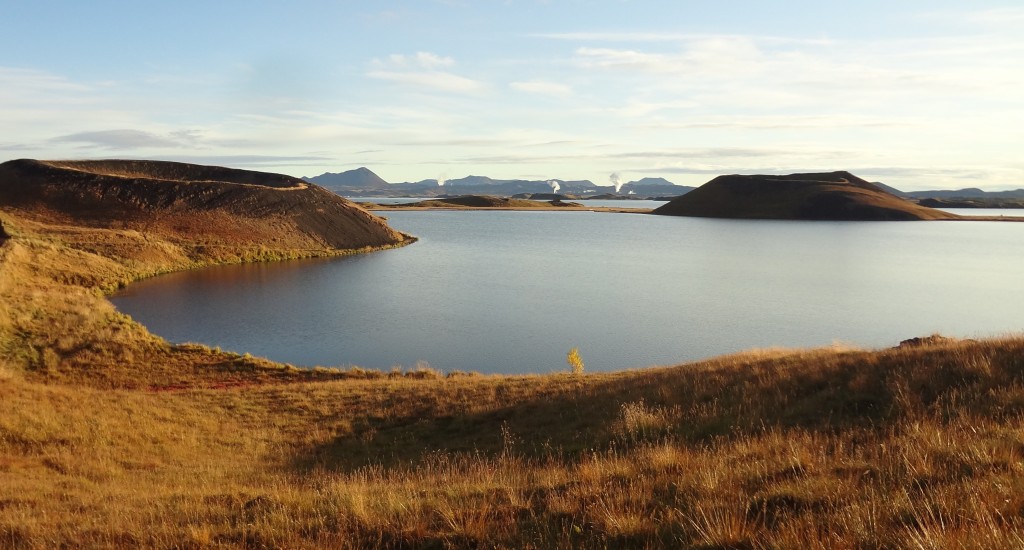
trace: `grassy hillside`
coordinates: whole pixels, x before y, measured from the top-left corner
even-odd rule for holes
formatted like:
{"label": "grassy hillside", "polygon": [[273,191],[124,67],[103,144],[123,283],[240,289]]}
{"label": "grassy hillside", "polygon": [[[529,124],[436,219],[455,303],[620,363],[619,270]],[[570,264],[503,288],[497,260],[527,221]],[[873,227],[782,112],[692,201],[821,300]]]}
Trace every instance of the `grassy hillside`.
{"label": "grassy hillside", "polygon": [[387,246],[404,242],[404,236],[388,227],[385,222],[362,208],[322,188],[285,175],[162,161],[41,161],[24,159],[0,163],[0,204],[26,218],[43,221],[54,220],[73,226],[135,231],[158,235],[182,247],[220,249],[256,248],[286,250],[304,250],[317,255],[321,250]]}
{"label": "grassy hillside", "polygon": [[1024,338],[961,342],[933,338],[892,350],[765,350],[674,367],[605,374],[526,376],[443,375],[427,370],[387,373],[332,369],[304,370],[197,346],[170,346],[112,308],[102,292],[141,276],[213,262],[290,257],[288,249],[182,249],[181,235],[68,224],[3,208],[0,223],[11,237],[0,244],[0,547],[29,548],[75,547],[504,548],[595,547],[804,548],[1004,548],[1024,545]]}

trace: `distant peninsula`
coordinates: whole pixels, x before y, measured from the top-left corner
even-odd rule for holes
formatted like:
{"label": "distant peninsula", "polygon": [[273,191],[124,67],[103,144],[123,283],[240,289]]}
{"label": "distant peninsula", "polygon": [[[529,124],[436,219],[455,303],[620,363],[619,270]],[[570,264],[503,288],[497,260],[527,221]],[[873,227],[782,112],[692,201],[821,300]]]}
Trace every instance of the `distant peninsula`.
{"label": "distant peninsula", "polygon": [[485,209],[489,208],[502,209],[533,209],[553,207],[564,208],[581,207],[579,203],[565,202],[559,199],[547,200],[538,200],[511,198],[486,195],[464,195],[453,197],[446,197],[421,201],[402,205],[394,205],[398,207],[451,208]]}
{"label": "distant peninsula", "polygon": [[869,221],[890,221],[960,219],[956,215],[918,205],[887,192],[877,185],[861,179],[846,171],[825,173],[801,173],[786,175],[726,175],[720,176],[654,210],[654,214],[663,215],[747,219]]}

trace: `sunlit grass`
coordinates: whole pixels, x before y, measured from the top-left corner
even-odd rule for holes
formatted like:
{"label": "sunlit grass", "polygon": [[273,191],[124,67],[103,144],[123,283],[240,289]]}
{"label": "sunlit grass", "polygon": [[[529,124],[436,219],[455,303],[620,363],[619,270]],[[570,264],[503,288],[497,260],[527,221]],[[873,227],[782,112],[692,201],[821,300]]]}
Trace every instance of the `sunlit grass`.
{"label": "sunlit grass", "polygon": [[677,367],[603,374],[503,376],[439,372],[422,363],[384,373],[347,366],[305,370],[198,346],[170,346],[112,308],[100,291],[145,274],[190,266],[192,260],[163,264],[133,247],[154,237],[115,232],[100,234],[27,222],[4,214],[4,225],[14,237],[0,249],[0,547],[234,547],[343,548],[392,547],[1012,548],[1024,543],[1024,338],[1012,337],[975,342],[936,339],[897,349],[757,350]]}

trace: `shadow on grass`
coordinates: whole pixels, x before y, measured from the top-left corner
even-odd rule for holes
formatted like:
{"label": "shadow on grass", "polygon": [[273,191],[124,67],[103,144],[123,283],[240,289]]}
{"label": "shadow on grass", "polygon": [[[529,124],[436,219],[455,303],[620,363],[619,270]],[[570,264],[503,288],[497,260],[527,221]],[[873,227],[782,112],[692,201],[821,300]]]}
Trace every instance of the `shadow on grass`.
{"label": "shadow on grass", "polygon": [[[701,445],[723,438],[737,438],[774,429],[835,431],[851,427],[881,429],[900,414],[892,370],[899,367],[894,361],[880,361],[869,352],[840,353],[827,351],[766,357],[732,358],[696,365],[582,377],[563,375],[537,379],[538,394],[467,414],[412,414],[396,418],[362,418],[351,433],[313,448],[298,456],[297,468],[348,471],[368,465],[391,466],[416,464],[433,453],[472,453],[494,456],[510,451],[521,457],[574,459],[582,453],[613,448],[622,449],[666,439]],[[661,422],[651,428],[643,425],[643,413]],[[629,410],[640,411],[640,420],[629,418]]]}

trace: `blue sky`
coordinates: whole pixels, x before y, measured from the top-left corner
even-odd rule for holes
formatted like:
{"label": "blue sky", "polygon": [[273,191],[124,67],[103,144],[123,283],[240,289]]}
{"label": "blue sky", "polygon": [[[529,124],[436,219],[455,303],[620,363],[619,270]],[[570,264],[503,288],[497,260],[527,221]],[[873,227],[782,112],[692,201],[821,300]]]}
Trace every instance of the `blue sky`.
{"label": "blue sky", "polygon": [[842,169],[907,190],[974,186],[992,189],[1024,187],[1024,6],[1015,2],[867,1],[842,3],[816,2],[510,0],[506,1],[383,1],[201,2],[0,0],[0,158],[152,158],[214,164],[308,176],[366,166],[393,182],[477,174],[499,178],[588,179],[605,186],[614,172],[625,181],[658,175],[680,184],[698,185],[721,173],[777,173]]}

